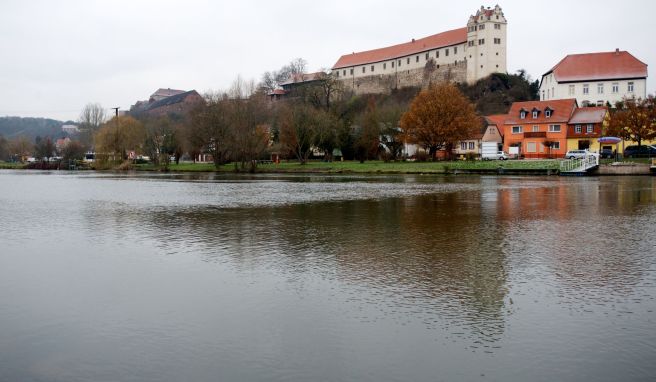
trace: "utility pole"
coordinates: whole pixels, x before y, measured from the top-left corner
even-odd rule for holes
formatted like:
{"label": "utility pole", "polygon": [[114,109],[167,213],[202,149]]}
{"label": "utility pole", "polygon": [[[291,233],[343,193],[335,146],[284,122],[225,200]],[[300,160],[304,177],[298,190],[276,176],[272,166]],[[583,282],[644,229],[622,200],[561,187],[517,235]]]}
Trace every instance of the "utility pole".
{"label": "utility pole", "polygon": [[[115,110],[116,124],[115,146],[116,153],[117,152],[119,151],[119,133],[120,129],[119,118],[119,108],[121,107],[115,107],[110,109]],[[121,156],[121,160],[123,159]]]}

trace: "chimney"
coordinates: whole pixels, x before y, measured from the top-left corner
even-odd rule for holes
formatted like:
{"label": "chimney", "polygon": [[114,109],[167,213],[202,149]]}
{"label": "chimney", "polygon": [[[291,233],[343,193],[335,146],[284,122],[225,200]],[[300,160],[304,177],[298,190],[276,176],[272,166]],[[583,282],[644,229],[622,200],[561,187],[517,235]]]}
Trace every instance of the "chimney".
{"label": "chimney", "polygon": [[414,37],[413,39],[412,37],[412,43],[416,42],[415,41]]}
{"label": "chimney", "polygon": [[619,48],[616,48],[615,53],[615,55],[619,55]]}

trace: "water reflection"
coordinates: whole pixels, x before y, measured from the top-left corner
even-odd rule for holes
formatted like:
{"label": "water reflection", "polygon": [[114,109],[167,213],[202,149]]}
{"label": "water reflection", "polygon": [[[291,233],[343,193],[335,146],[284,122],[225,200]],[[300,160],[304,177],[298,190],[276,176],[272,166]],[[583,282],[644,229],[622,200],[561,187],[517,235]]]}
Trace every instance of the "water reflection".
{"label": "water reflection", "polygon": [[[656,184],[654,178],[565,178],[294,176],[233,177],[222,175],[67,175],[11,176],[0,172],[0,266],[0,380],[76,380],[91,379],[212,380],[218,375],[230,380],[434,380],[437,374],[448,380],[473,380],[484,374],[492,380],[641,380],[656,373],[653,364],[655,337],[652,324],[656,293]],[[580,368],[580,360],[599,366]]]}

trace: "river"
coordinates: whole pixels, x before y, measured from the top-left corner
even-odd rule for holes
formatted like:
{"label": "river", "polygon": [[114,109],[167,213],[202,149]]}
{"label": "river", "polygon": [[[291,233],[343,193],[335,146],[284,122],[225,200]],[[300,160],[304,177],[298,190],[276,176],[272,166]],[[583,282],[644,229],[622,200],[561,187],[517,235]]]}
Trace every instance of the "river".
{"label": "river", "polygon": [[596,178],[439,176],[312,176],[298,175],[130,174],[0,171],[0,381],[621,381],[651,381],[656,380],[656,177],[600,177]]}

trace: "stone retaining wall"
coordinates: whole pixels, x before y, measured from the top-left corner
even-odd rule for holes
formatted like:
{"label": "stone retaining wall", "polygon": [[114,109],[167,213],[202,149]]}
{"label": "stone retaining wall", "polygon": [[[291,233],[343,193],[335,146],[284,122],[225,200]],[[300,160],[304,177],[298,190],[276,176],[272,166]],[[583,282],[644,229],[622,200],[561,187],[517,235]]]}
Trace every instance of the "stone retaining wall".
{"label": "stone retaining wall", "polygon": [[405,87],[420,87],[424,89],[431,84],[446,82],[466,82],[467,70],[467,63],[463,61],[457,63],[437,66],[429,62],[424,68],[420,69],[401,70],[393,74],[385,74],[356,77],[341,77],[340,79],[347,89],[353,90],[357,94],[388,94],[394,89]]}

